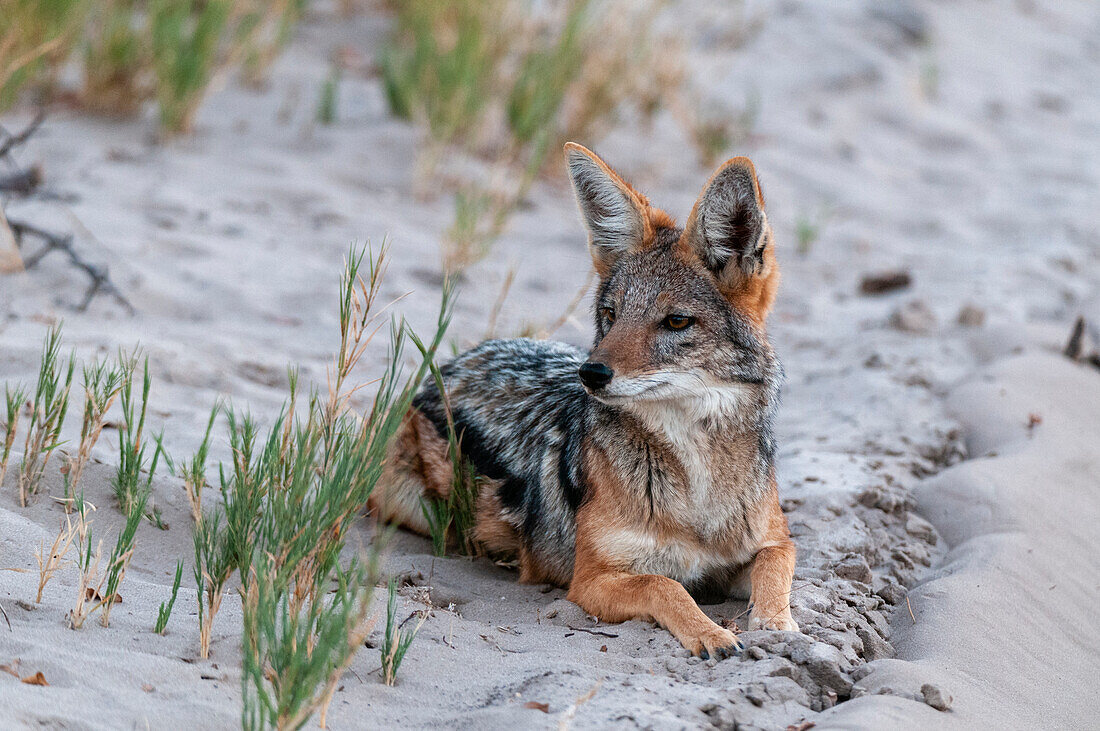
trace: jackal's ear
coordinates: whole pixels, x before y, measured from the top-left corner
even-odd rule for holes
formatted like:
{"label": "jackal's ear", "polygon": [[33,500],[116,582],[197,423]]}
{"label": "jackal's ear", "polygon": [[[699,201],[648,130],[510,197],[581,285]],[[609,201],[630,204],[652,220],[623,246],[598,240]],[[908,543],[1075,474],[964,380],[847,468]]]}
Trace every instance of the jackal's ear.
{"label": "jackal's ear", "polygon": [[764,201],[753,163],[747,157],[736,157],[723,164],[706,184],[686,224],[683,239],[715,274],[721,283],[731,287],[744,276],[750,277],[765,273],[766,261],[764,254],[771,236],[764,209]]}
{"label": "jackal's ear", "polygon": [[646,240],[648,220],[646,215],[647,201],[595,154],[581,145],[569,141],[565,146],[566,159],[575,194],[589,235],[589,247],[597,273],[606,278],[619,257],[626,253],[640,249]]}

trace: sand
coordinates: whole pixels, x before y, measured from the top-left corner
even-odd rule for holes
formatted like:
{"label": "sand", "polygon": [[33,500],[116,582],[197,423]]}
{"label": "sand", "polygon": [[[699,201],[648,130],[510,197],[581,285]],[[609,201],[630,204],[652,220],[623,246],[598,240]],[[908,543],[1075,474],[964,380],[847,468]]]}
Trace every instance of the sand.
{"label": "sand", "polygon": [[[708,99],[736,109],[752,97],[760,104],[752,136],[734,151],[753,157],[762,179],[785,277],[769,331],[788,373],[778,431],[781,496],[800,554],[791,609],[804,634],[745,632],[746,655],[719,663],[690,658],[667,633],[646,623],[596,624],[555,589],[517,585],[515,571],[482,560],[431,557],[428,542],[402,534],[385,565],[405,578],[401,611],[433,609],[392,688],[380,684],[376,647],[361,650],[331,704],[330,727],[699,727],[778,728],[807,721],[821,728],[1091,728],[1099,722],[1086,685],[1100,673],[1100,650],[1094,637],[1100,470],[1100,373],[1058,355],[1078,313],[1100,322],[1100,9],[1084,1],[1049,3],[751,3],[761,28],[738,47],[713,27],[729,14],[720,4],[678,3],[663,19],[688,39],[689,69]],[[335,283],[350,242],[393,242],[385,295],[416,328],[430,328],[438,301],[438,237],[451,217],[450,199],[414,196],[411,162],[420,143],[415,129],[388,116],[377,78],[351,74],[341,84],[337,125],[318,127],[312,117],[332,48],[348,43],[369,59],[386,27],[376,16],[345,24],[317,11],[307,22],[262,92],[225,85],[203,107],[196,136],[164,146],[151,143],[149,120],[122,123],[57,112],[21,156],[43,164],[53,201],[10,203],[7,214],[77,233],[81,250],[107,265],[137,314],[102,296],[77,314],[84,282],[57,256],[28,273],[0,277],[0,379],[30,379],[47,323],[64,318],[66,339],[82,358],[143,344],[154,372],[151,422],[177,457],[195,450],[213,400],[222,395],[269,423],[285,396],[285,366],[300,363],[304,378],[320,382],[337,340]],[[0,490],[0,570],[0,592],[12,629],[0,620],[0,665],[19,657],[21,673],[43,672],[49,687],[25,685],[0,672],[0,705],[10,725],[83,728],[232,726],[240,721],[239,600],[229,595],[215,623],[211,659],[200,661],[190,563],[166,636],[152,634],[158,604],[168,596],[175,560],[191,556],[187,503],[178,479],[158,477],[154,489],[170,530],[145,525],[110,628],[67,629],[63,618],[75,594],[75,570],[61,571],[36,605],[35,545],[52,539],[63,513],[48,497],[20,509],[11,474]],[[517,278],[497,325],[498,335],[555,322],[588,274],[582,232],[564,177],[540,181],[489,258],[470,272],[450,335],[462,347],[483,338],[500,283],[514,264]],[[710,170],[696,164],[675,121],[664,114],[647,130],[627,119],[593,147],[681,221]],[[108,429],[84,478],[99,534],[110,536],[121,519],[109,499],[116,432]],[[911,273],[910,288],[874,297],[858,294],[863,275],[898,269]],[[554,337],[584,346],[591,331],[583,308]],[[715,617],[744,622],[743,602],[705,607]],[[377,373],[386,351],[381,339],[369,350],[362,375]],[[797,231],[808,222],[820,233],[799,253]],[[19,109],[0,122],[17,128],[29,115]],[[61,490],[52,468],[47,494]]]}

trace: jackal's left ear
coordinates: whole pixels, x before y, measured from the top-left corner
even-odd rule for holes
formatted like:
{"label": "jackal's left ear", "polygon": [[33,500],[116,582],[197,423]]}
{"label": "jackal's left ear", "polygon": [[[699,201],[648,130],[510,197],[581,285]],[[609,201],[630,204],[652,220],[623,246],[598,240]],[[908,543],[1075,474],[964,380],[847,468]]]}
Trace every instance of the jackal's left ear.
{"label": "jackal's left ear", "polygon": [[577,200],[589,234],[589,247],[597,273],[602,277],[606,277],[618,259],[624,254],[640,249],[652,234],[652,228],[647,215],[648,202],[596,155],[583,146],[570,142],[564,145],[568,168]]}
{"label": "jackal's left ear", "polygon": [[686,224],[683,239],[715,274],[721,283],[732,286],[744,276],[750,277],[765,273],[766,262],[764,254],[771,237],[764,209],[764,201],[753,163],[747,157],[736,157],[724,163],[706,184]]}

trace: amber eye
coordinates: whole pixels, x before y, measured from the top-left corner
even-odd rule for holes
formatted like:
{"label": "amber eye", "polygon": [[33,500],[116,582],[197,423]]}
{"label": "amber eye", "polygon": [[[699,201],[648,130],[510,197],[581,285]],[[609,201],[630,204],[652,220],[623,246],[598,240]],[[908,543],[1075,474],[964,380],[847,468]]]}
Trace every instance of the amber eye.
{"label": "amber eye", "polygon": [[606,307],[602,309],[602,313],[605,318],[609,324],[615,322],[616,317],[616,313],[614,308]]}
{"label": "amber eye", "polygon": [[667,328],[676,331],[685,329],[695,322],[695,318],[684,315],[674,315],[676,314],[667,316],[663,324]]}

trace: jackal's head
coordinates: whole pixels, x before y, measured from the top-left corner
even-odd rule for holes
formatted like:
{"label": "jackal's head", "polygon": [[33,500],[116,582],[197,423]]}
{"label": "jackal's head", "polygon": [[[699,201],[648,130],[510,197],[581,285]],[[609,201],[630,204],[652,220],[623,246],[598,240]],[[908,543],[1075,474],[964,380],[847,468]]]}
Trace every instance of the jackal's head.
{"label": "jackal's head", "polygon": [[579,369],[582,382],[601,402],[625,405],[652,401],[702,403],[704,411],[733,406],[761,386],[777,385],[780,370],[764,332],[766,317],[773,303],[779,278],[771,229],[767,222],[760,185],[751,160],[736,157],[723,164],[706,183],[682,230],[667,213],[655,208],[596,155],[578,144],[565,145],[569,171],[589,236],[589,247],[600,281],[595,310],[596,337],[590,359]]}

